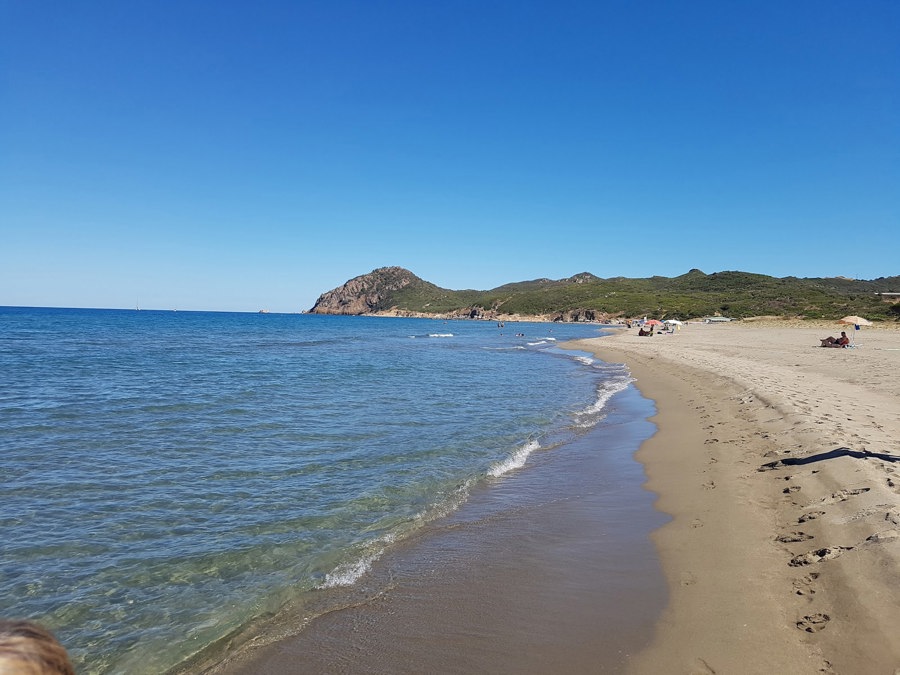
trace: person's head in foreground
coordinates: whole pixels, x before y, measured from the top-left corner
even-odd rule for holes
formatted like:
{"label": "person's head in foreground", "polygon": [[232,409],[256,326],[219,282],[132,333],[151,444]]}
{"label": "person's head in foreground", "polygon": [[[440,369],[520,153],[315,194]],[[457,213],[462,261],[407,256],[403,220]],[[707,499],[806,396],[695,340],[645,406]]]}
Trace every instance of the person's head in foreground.
{"label": "person's head in foreground", "polygon": [[75,671],[64,648],[49,631],[29,621],[0,619],[0,675],[74,675]]}

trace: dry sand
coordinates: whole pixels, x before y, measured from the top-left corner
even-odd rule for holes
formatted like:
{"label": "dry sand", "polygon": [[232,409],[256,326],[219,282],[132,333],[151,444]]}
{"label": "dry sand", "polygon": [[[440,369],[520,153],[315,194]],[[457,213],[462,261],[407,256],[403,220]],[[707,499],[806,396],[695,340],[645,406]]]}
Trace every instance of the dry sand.
{"label": "dry sand", "polygon": [[607,361],[627,363],[643,393],[657,402],[659,432],[644,444],[637,457],[647,466],[648,488],[660,495],[656,506],[674,519],[654,534],[672,596],[650,647],[630,661],[633,673],[900,673],[900,329],[867,328],[855,333],[856,349],[822,349],[818,339],[838,334],[840,325],[741,324],[691,325],[672,335],[637,337],[637,328],[612,336],[566,345],[594,352]]}

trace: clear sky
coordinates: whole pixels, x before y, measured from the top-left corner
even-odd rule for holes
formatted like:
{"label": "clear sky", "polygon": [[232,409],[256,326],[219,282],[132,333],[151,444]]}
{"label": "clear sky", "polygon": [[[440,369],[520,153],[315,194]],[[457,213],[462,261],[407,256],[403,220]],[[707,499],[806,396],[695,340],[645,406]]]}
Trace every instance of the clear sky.
{"label": "clear sky", "polygon": [[613,1],[367,0],[358,1],[0,0],[0,305],[296,311],[310,308],[320,293],[380,266],[399,265],[442,287],[487,289],[512,281],[579,274],[632,277],[738,270],[781,276],[847,276],[869,279],[900,274],[900,7],[898,0]]}

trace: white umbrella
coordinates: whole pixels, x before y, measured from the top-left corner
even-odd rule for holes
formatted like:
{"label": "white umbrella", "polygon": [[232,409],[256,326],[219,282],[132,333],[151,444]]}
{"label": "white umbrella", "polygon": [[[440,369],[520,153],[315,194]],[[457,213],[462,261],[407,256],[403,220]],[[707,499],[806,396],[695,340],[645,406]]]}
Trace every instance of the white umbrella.
{"label": "white umbrella", "polygon": [[[856,332],[860,330],[861,326],[869,326],[873,323],[859,316],[853,315],[842,317],[837,323],[843,324],[854,325]],[[853,347],[855,345],[855,336],[852,340]]]}
{"label": "white umbrella", "polygon": [[844,324],[862,326],[868,326],[873,323],[859,316],[851,315],[841,318],[837,323]]}
{"label": "white umbrella", "polygon": [[680,325],[684,325],[682,324],[684,323],[679,320],[675,319],[669,319],[664,321],[665,324]]}

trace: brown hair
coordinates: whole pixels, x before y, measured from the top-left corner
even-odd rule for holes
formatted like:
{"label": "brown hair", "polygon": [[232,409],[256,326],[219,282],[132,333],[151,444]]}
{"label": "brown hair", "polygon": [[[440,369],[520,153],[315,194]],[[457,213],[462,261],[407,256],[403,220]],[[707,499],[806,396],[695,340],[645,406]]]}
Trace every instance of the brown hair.
{"label": "brown hair", "polygon": [[0,620],[0,675],[14,674],[29,675],[75,675],[74,669],[64,648],[49,631],[32,622],[17,620]]}

